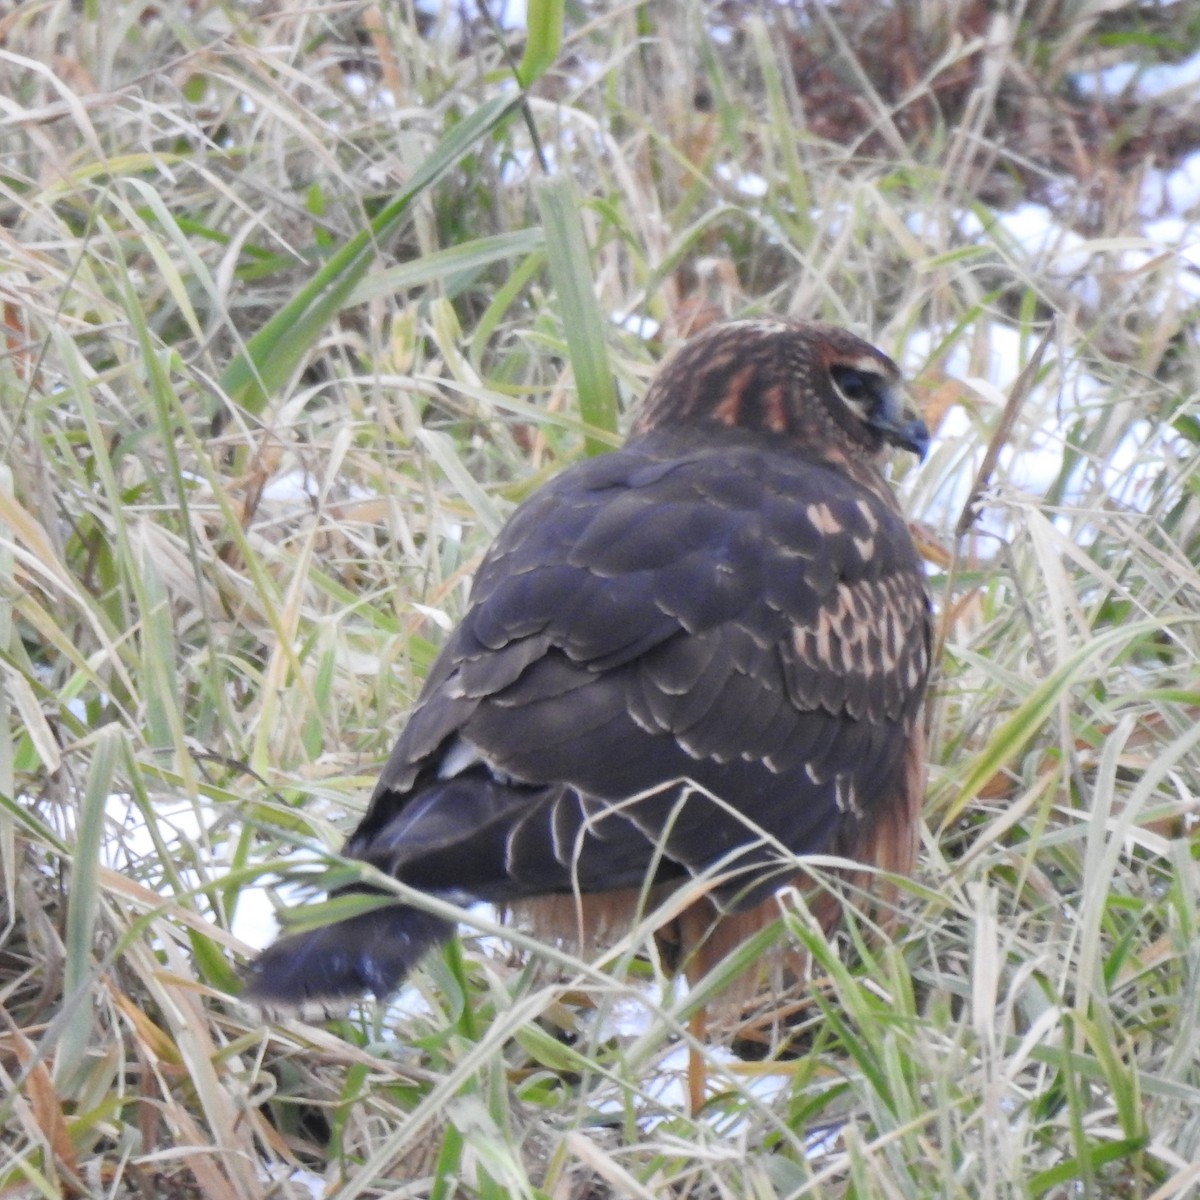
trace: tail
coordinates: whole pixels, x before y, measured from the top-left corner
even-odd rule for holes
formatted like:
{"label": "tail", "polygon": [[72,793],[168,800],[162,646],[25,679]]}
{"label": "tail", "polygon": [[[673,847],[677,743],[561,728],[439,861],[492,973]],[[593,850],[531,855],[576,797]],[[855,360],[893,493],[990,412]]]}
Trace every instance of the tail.
{"label": "tail", "polygon": [[397,904],[371,910],[319,928],[281,938],[263,952],[250,966],[241,999],[266,1008],[296,1007],[357,997],[369,991],[381,998],[395,991],[420,958],[432,947],[451,938],[454,924],[415,908]]}

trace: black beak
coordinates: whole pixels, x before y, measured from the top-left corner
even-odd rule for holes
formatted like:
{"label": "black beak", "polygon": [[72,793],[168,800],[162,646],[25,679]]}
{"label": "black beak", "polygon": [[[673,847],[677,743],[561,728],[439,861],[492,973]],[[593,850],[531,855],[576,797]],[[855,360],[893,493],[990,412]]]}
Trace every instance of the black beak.
{"label": "black beak", "polygon": [[923,460],[930,446],[931,437],[927,428],[922,419],[914,414],[910,419],[898,426],[889,438],[892,444],[908,450],[916,454],[919,459]]}
{"label": "black beak", "polygon": [[889,389],[886,401],[870,422],[887,443],[914,452],[923,461],[931,440],[928,429],[914,409],[905,404],[899,394]]}

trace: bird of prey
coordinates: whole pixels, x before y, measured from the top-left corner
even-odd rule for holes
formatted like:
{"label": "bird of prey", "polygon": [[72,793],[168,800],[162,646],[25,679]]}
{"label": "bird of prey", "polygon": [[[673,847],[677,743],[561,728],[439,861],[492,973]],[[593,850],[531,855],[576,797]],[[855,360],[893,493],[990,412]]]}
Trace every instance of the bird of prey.
{"label": "bird of prey", "polygon": [[[929,433],[904,402],[900,371],[886,355],[841,328],[817,323],[762,318],[713,326],[683,345],[653,381],[624,447],[572,466],[525,501],[502,529],[477,572],[466,613],[440,653],[345,853],[423,892],[459,903],[483,901],[545,913],[569,905],[587,931],[620,928],[647,902],[704,874],[710,885],[676,923],[678,947],[694,978],[779,913],[773,894],[802,874],[796,856],[831,853],[902,875],[913,867],[923,780],[922,701],[930,665],[930,608],[920,561],[882,464],[891,445],[923,455]],[[328,926],[282,937],[249,967],[246,996],[267,1007],[393,991],[426,951],[453,934],[452,923],[412,905],[389,903]]]}

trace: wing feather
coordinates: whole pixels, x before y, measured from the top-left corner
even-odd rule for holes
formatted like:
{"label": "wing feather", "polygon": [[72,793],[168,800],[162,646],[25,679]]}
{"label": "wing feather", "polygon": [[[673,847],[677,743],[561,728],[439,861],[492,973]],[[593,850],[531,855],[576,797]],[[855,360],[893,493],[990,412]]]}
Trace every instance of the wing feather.
{"label": "wing feather", "polygon": [[[385,771],[351,852],[375,859],[377,849],[404,878],[400,843],[429,846],[422,822],[460,832],[446,841],[447,861],[458,847],[457,886],[476,895],[515,897],[556,890],[631,887],[657,862],[660,876],[701,871],[738,848],[752,885],[731,884],[723,895],[735,907],[761,899],[775,883],[765,872],[773,851],[755,843],[748,826],[761,828],[796,853],[822,851],[850,838],[845,831],[891,799],[877,782],[900,776],[928,665],[928,609],[919,564],[894,501],[837,469],[787,452],[764,435],[733,430],[717,442],[684,429],[658,429],[558,477],[523,506],[481,566],[468,613],[444,650]],[[428,800],[429,781],[450,750],[479,765]],[[486,802],[470,803],[462,792],[473,771],[487,774]],[[401,837],[388,828],[398,812],[411,833]],[[419,873],[433,884],[428,861]]]}

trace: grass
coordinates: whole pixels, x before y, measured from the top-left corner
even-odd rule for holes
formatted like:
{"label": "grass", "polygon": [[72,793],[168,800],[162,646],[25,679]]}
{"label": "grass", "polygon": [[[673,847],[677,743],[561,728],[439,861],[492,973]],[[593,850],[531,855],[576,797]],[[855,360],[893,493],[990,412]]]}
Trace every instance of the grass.
{"label": "grass", "polygon": [[[0,16],[0,285],[4,346],[0,359],[0,1196],[307,1193],[305,1170],[333,1197],[1182,1197],[1200,1195],[1200,954],[1196,820],[1200,783],[1200,567],[1194,207],[1165,241],[1147,194],[1196,145],[1194,96],[1092,95],[1085,84],[1116,61],[1149,68],[1195,55],[1200,34],[1185,5],[1037,11],[1017,20],[954,4],[730,10],[725,26],[709,6],[570,7],[563,40],[522,41],[475,16],[452,30],[401,5],[42,3]],[[879,938],[853,925],[829,944],[793,902],[776,932],[809,948],[815,982],[791,1000],[788,1053],[772,1040],[734,1059],[708,1048],[718,1092],[696,1120],[667,1086],[688,1013],[634,932],[595,965],[512,932],[465,940],[430,960],[400,1004],[326,1021],[261,1024],[229,999],[245,949],[230,930],[261,884],[321,866],[353,822],[491,535],[515,503],[560,467],[605,445],[665,351],[704,307],[813,316],[856,327],[903,361],[942,440],[898,481],[929,555],[940,624],[925,846],[897,933]],[[1012,232],[1015,205],[1048,204],[1064,234],[1036,240]],[[963,507],[991,442],[979,514]]]}

